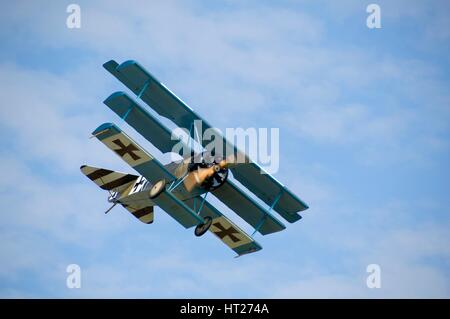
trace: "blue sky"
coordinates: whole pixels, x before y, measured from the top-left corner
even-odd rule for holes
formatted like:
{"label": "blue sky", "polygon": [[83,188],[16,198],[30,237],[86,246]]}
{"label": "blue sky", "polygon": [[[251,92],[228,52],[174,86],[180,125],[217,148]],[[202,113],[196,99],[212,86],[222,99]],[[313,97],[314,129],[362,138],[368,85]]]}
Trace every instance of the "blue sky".
{"label": "blue sky", "polygon": [[[0,185],[1,218],[0,229],[0,297],[285,297],[292,298],[325,297],[349,298],[450,297],[449,139],[450,113],[449,46],[450,42],[449,5],[446,1],[396,1],[375,1],[381,7],[382,29],[366,28],[368,1],[267,1],[202,1],[77,1],[81,8],[81,29],[66,29],[66,1],[33,2],[16,1],[3,4],[0,14],[0,98],[2,102],[0,109],[0,159],[3,169]],[[280,127],[281,163],[276,177],[311,206],[302,220],[279,233],[255,238],[265,248],[260,252],[234,260],[232,252],[209,234],[199,239],[158,209],[152,226],[141,224],[120,207],[105,216],[106,195],[79,172],[79,166],[85,163],[127,172],[129,168],[95,139],[88,139],[90,132],[103,122],[113,121],[159,158],[165,158],[101,103],[112,92],[126,89],[100,66],[109,59],[139,61],[203,117],[216,127]],[[366,285],[366,265],[374,263],[381,266],[382,288],[369,290]],[[76,263],[82,269],[82,288],[66,288],[66,265]],[[217,203],[223,212],[251,231],[234,213]]]}

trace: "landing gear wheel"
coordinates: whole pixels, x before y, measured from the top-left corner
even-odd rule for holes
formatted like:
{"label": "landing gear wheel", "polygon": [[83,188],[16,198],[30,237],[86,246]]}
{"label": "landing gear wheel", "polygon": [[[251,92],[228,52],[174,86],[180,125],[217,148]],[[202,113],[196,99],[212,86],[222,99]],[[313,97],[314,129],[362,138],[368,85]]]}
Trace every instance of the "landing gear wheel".
{"label": "landing gear wheel", "polygon": [[208,216],[207,215],[204,219],[204,223],[197,225],[194,232],[197,237],[199,237],[206,233],[209,229],[212,223],[212,218]]}
{"label": "landing gear wheel", "polygon": [[154,184],[149,193],[150,199],[153,199],[159,196],[165,189],[166,181],[163,179]]}

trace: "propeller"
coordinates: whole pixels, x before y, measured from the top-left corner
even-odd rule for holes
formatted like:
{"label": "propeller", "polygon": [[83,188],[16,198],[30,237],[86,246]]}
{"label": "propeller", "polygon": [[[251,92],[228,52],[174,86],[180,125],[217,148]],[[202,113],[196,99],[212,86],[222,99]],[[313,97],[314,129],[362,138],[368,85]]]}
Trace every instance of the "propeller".
{"label": "propeller", "polygon": [[189,192],[197,186],[202,185],[207,179],[213,177],[216,172],[217,171],[221,169],[219,165],[216,164],[207,168],[201,168],[199,167],[188,174],[186,178],[184,180],[184,184],[186,188]]}
{"label": "propeller", "polygon": [[223,182],[227,175],[227,170],[229,166],[236,165],[234,156],[223,160],[208,167],[198,167],[190,172],[188,174],[184,180],[184,184],[187,191],[192,191],[196,187],[202,185],[207,181],[210,180],[218,186]]}

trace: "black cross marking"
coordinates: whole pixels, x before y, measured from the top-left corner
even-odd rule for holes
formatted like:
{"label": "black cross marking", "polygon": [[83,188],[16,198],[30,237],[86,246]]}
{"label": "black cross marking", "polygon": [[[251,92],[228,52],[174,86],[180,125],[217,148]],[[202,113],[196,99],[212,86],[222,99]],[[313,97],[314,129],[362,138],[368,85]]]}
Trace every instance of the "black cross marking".
{"label": "black cross marking", "polygon": [[126,154],[129,154],[134,161],[135,161],[141,158],[133,152],[138,151],[140,150],[137,147],[131,143],[127,146],[125,146],[121,140],[118,139],[111,141],[115,144],[121,148],[119,149],[114,150],[118,155],[122,157]]}
{"label": "black cross marking", "polygon": [[219,231],[214,233],[221,239],[222,239],[227,236],[235,243],[240,241],[240,239],[233,235],[235,234],[239,234],[239,231],[234,228],[231,226],[227,229],[221,224],[218,222],[212,224],[219,229]]}

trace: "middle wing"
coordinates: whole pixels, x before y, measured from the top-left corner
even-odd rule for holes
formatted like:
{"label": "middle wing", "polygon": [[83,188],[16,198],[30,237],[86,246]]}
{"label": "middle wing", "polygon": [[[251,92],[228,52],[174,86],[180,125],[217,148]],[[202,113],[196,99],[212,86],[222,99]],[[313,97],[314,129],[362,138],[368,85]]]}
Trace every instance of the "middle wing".
{"label": "middle wing", "polygon": [[171,152],[176,144],[180,143],[187,149],[187,145],[181,140],[179,138],[173,137],[171,131],[158,120],[127,95],[125,92],[115,92],[108,97],[104,102],[108,107],[124,120],[138,132],[155,146],[162,152]]}
{"label": "middle wing", "polygon": [[239,189],[231,180],[226,180],[226,182],[220,187],[212,191],[212,194],[222,201],[226,205],[235,212],[259,232],[264,235],[284,230],[286,227],[268,211],[260,205],[244,192]]}

